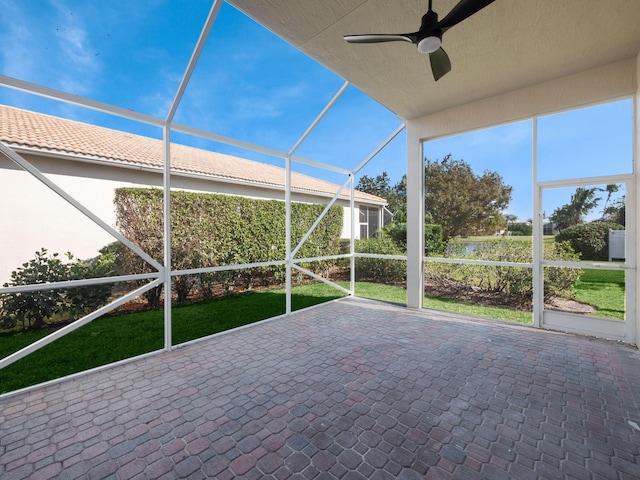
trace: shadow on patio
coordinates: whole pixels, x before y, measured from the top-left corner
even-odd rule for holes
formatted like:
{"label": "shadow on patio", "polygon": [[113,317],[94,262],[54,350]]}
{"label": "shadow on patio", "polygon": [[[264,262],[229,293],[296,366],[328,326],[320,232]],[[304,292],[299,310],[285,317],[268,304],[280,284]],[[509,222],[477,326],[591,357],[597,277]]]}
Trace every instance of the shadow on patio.
{"label": "shadow on patio", "polygon": [[186,347],[6,398],[0,402],[0,478],[291,478],[537,478],[639,478],[640,414],[640,357],[635,349],[619,344],[453,314],[422,311],[352,297],[228,333]]}

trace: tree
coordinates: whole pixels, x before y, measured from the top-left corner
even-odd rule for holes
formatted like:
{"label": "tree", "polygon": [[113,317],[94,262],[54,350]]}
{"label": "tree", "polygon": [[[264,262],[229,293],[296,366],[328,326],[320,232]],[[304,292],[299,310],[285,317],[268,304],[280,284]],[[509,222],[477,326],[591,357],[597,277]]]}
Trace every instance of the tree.
{"label": "tree", "polygon": [[509,232],[510,230],[510,224],[512,224],[517,221],[518,217],[514,214],[503,214],[503,217],[506,223],[506,231]]}
{"label": "tree", "polygon": [[601,220],[605,222],[608,212],[609,204],[612,198],[613,194],[619,191],[620,186],[616,184],[608,184],[604,190],[601,191],[607,192],[607,196],[604,203],[603,207]]}
{"label": "tree", "polygon": [[560,231],[565,228],[584,222],[584,217],[592,210],[596,207],[600,199],[595,193],[601,189],[596,187],[588,188],[578,187],[572,196],[570,203],[555,209],[549,219],[555,223]]}
{"label": "tree", "polygon": [[604,209],[603,218],[602,220],[605,222],[611,222],[626,226],[626,196],[623,195],[622,197],[614,201]]}
{"label": "tree", "polygon": [[[470,235],[492,233],[497,229],[504,226],[505,220],[501,213],[508,205],[511,198],[512,187],[504,184],[501,176],[494,172],[486,171],[481,175],[475,175],[469,165],[463,160],[455,160],[450,154],[440,161],[425,160],[425,223],[442,225],[444,240],[457,235]],[[362,176],[356,186],[358,190],[385,198],[394,216],[394,223],[406,223],[406,210],[407,196],[405,175],[392,188],[387,171],[375,177]]]}
{"label": "tree", "polygon": [[392,190],[390,182],[391,180],[387,172],[383,170],[382,174],[377,175],[375,178],[364,175],[360,178],[355,188],[360,191],[388,199]]}
{"label": "tree", "polygon": [[511,199],[512,187],[504,184],[502,177],[495,172],[486,171],[481,175],[474,174],[469,164],[462,160],[456,160],[449,154],[439,161],[425,160],[425,214],[429,215],[432,223],[442,225],[444,239],[460,235],[474,235],[492,233],[499,227],[504,226],[505,222],[501,212],[507,207]]}
{"label": "tree", "polygon": [[394,214],[394,221],[406,221],[406,179],[404,176],[393,188],[391,185],[391,179],[387,172],[385,171],[375,177],[371,177],[364,175],[360,178],[355,188],[360,191],[381,197],[387,201],[389,210]]}

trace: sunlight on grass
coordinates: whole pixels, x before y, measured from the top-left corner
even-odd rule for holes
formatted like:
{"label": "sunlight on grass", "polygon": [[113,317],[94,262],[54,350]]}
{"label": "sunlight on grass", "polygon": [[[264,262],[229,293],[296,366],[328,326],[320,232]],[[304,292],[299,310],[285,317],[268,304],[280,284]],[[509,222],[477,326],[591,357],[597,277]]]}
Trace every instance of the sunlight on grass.
{"label": "sunlight on grass", "polygon": [[[356,282],[355,287],[355,295],[357,296],[407,305],[406,290],[402,287],[370,282]],[[349,288],[349,282],[337,282],[346,288]]]}
{"label": "sunlight on grass", "polygon": [[430,296],[424,296],[424,308],[464,314],[508,321],[525,324],[532,324],[532,313],[516,310],[512,310],[504,308],[487,306],[445,298]]}
{"label": "sunlight on grass", "polygon": [[[72,332],[1,370],[0,371],[0,393],[14,390],[43,382],[160,349],[163,347],[163,312],[159,310],[147,311],[99,319]],[[26,331],[12,336],[4,335],[0,337],[0,354],[4,355],[10,351],[15,351],[43,337],[47,331]]]}
{"label": "sunlight on grass", "polygon": [[580,279],[574,287],[575,298],[579,301],[591,305],[596,309],[595,315],[600,317],[623,320],[625,315],[625,272],[621,270],[584,269],[584,272]]}
{"label": "sunlight on grass", "polygon": [[[528,312],[519,311],[496,307],[491,307],[453,299],[449,299],[427,295],[424,298],[424,308],[471,315],[510,321],[527,324],[532,324],[532,314]],[[400,287],[368,282],[356,282],[356,295],[363,297],[403,304],[406,304],[406,290]],[[348,287],[348,282],[340,282],[343,286]]]}

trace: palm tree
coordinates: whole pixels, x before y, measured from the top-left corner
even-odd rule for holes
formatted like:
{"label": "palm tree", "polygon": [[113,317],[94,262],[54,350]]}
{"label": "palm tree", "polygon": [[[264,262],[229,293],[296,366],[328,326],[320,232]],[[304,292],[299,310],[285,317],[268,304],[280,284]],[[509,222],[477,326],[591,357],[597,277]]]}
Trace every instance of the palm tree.
{"label": "palm tree", "polygon": [[570,203],[556,209],[552,214],[550,218],[556,224],[558,229],[561,230],[572,225],[583,223],[585,217],[592,209],[596,207],[601,198],[595,196],[597,191],[602,189],[596,187],[588,188],[578,187],[572,196]]}
{"label": "palm tree", "polygon": [[506,222],[506,232],[510,231],[509,230],[509,224],[514,222],[518,219],[517,215],[511,214],[504,214],[503,217]]}
{"label": "palm tree", "polygon": [[603,191],[607,191],[607,196],[603,206],[602,215],[601,220],[604,221],[608,215],[608,209],[609,203],[613,194],[619,191],[620,186],[616,184],[608,184]]}

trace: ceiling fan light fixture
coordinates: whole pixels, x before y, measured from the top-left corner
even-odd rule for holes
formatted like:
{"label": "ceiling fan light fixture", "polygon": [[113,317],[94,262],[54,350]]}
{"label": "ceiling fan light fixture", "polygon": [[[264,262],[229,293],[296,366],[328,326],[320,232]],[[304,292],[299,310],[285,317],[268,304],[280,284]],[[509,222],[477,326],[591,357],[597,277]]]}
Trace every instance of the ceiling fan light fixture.
{"label": "ceiling fan light fixture", "polygon": [[417,46],[420,53],[431,53],[437,50],[441,47],[442,42],[440,36],[430,36],[424,38],[419,41]]}
{"label": "ceiling fan light fixture", "polygon": [[399,33],[391,34],[387,33],[373,34],[345,35],[344,39],[350,43],[377,43],[403,41],[416,45],[419,53],[428,54],[429,60],[434,78],[436,82],[451,70],[451,63],[449,57],[442,47],[442,35],[450,29],[483,9],[496,0],[459,0],[456,4],[442,20],[438,21],[438,14],[432,10],[433,0],[429,0],[429,10],[422,16],[420,30],[409,33]]}

